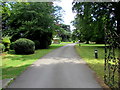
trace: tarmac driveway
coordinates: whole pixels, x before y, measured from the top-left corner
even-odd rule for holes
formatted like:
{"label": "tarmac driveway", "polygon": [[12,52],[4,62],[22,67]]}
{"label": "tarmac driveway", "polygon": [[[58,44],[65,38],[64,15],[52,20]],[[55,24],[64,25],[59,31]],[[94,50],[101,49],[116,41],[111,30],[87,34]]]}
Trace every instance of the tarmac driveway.
{"label": "tarmac driveway", "polygon": [[24,72],[19,76],[17,77],[15,81],[8,86],[8,88],[101,88],[101,87],[95,79],[94,75],[92,71],[86,64],[76,53],[74,47],[75,44],[68,44],[68,45],[61,47],[51,52],[45,56],[38,60],[32,65]]}

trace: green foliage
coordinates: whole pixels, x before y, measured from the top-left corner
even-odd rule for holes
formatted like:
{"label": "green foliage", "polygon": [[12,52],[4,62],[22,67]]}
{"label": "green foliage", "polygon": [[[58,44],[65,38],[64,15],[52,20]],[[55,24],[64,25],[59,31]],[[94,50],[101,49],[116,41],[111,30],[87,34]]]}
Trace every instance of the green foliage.
{"label": "green foliage", "polygon": [[9,51],[10,45],[11,41],[10,43],[10,38],[9,37],[6,37],[2,38],[2,43],[3,43],[5,47],[5,51]]}
{"label": "green foliage", "polygon": [[40,49],[40,42],[38,40],[34,40],[35,45],[35,49]]}
{"label": "green foliage", "polygon": [[[6,3],[9,4],[10,14],[7,19],[6,15],[2,15],[4,16],[1,18],[6,18],[4,19],[5,25],[4,25],[5,30],[3,30],[3,36],[9,35],[10,37],[11,35],[11,41],[13,42],[18,39],[21,38],[27,38],[33,40],[37,40],[41,43],[40,48],[47,48],[51,43],[52,35],[55,29],[54,27],[56,22],[60,21],[61,14],[60,16],[59,11],[62,8],[54,6],[52,2],[28,2],[30,3],[22,2],[17,2],[15,3]],[[46,47],[42,46],[42,43],[46,44],[46,45]],[[44,42],[44,38],[45,38],[47,42]],[[3,5],[4,8],[8,6],[4,5]],[[8,15],[8,12],[4,12],[7,13]],[[49,43],[47,44],[45,43]],[[58,13],[55,13],[56,12]],[[6,27],[8,28],[5,28]],[[45,35],[46,34],[48,35]]]}
{"label": "green foliage", "polygon": [[10,49],[13,50],[14,50],[14,43],[13,41],[10,45]]}
{"label": "green foliage", "polygon": [[64,42],[65,40],[65,42],[70,41],[71,41],[71,36],[70,25],[60,24],[58,24],[56,25],[55,36],[62,39],[60,40]]}
{"label": "green foliage", "polygon": [[8,37],[3,37],[2,42],[2,43],[6,43],[10,44],[10,38]]}
{"label": "green foliage", "polygon": [[40,42],[40,48],[44,49],[49,47],[50,44],[51,46],[52,38],[52,33],[45,33],[39,38],[38,39]]}
{"label": "green foliage", "polygon": [[79,12],[76,18],[74,23],[77,30],[79,30],[78,33],[79,31],[79,35],[80,39],[79,37],[80,41],[81,39],[87,42],[87,44],[90,40],[90,39],[92,36],[93,35],[92,30],[93,29],[91,23],[90,25],[91,21],[91,13],[90,15],[91,10],[90,3],[79,3],[77,4],[81,7],[75,6],[74,7],[75,10],[80,10],[81,14],[79,16]]}
{"label": "green foliage", "polygon": [[0,49],[3,53],[5,49],[5,48],[4,44],[0,43]]}
{"label": "green foliage", "polygon": [[32,41],[28,39],[24,38],[21,38],[17,40],[14,42],[14,49],[17,54],[33,54],[35,50],[35,43]]}
{"label": "green foliage", "polygon": [[117,13],[119,9],[118,8],[120,5],[120,3],[115,2],[117,3],[105,2],[107,3],[103,2],[78,2],[74,1],[73,4],[73,11],[77,13],[76,16],[75,21],[74,19],[73,24],[76,28],[76,29],[79,33],[79,39],[87,42],[92,41],[98,43],[104,43],[104,37],[105,33],[104,35],[105,26],[108,32],[111,31],[116,31],[115,29],[119,27],[116,27],[120,25],[116,25],[120,23],[116,23],[116,21],[120,21],[118,16],[120,15]]}

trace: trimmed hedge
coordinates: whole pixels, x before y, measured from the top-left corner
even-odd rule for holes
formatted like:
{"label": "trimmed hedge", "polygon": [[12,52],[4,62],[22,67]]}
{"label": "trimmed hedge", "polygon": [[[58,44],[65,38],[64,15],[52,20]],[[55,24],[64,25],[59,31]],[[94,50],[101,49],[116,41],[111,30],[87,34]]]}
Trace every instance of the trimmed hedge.
{"label": "trimmed hedge", "polygon": [[14,42],[14,49],[17,54],[33,54],[35,51],[35,43],[31,40],[25,38],[21,38],[19,39]]}

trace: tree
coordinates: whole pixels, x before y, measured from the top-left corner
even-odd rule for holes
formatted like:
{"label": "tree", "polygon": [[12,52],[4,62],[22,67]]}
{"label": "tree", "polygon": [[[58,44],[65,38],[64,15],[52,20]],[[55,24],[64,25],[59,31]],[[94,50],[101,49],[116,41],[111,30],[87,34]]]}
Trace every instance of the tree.
{"label": "tree", "polygon": [[70,25],[61,24],[61,28],[63,29],[60,36],[61,37],[63,42],[71,41],[71,36]]}
{"label": "tree", "polygon": [[[40,42],[40,48],[48,48],[48,47],[51,43],[53,33],[55,29],[54,28],[55,24],[57,20],[60,20],[60,16],[56,16],[59,14],[55,14],[56,10],[56,7],[54,7],[52,2],[43,2],[45,3],[39,2],[40,3],[36,2],[31,2],[27,3],[23,2],[14,2],[16,3],[11,3],[13,4],[9,7],[10,9],[11,15],[10,15],[8,20],[5,21],[8,23],[6,23],[8,27],[8,29],[7,29],[3,32],[3,36],[4,36],[8,35],[12,37],[11,40],[12,41],[14,41],[22,37],[25,38],[27,38],[33,40],[33,41],[36,40]],[[4,16],[3,17],[4,19]]]}
{"label": "tree", "polygon": [[93,41],[97,43],[104,43],[104,32],[105,24],[107,24],[107,30],[111,30],[114,31],[117,25],[116,26],[116,21],[119,21],[116,19],[118,15],[116,16],[117,13],[116,9],[118,5],[119,7],[118,3],[114,2],[100,2],[102,3],[98,2],[81,2],[83,3],[77,2],[73,2],[73,11],[77,13],[77,15],[75,21],[77,24],[75,26],[79,31],[80,29],[81,36],[86,42],[91,41]]}
{"label": "tree", "polygon": [[60,40],[64,42],[71,41],[71,36],[70,25],[61,24],[57,24],[56,31],[55,37],[56,36],[62,39]]}
{"label": "tree", "polygon": [[76,15],[75,23],[76,25],[74,26],[76,26],[78,30],[80,30],[81,39],[82,37],[84,41],[85,39],[86,43],[90,43],[89,42],[92,36],[92,30],[91,32],[92,28],[91,26],[93,25],[90,24],[92,20],[91,16],[90,12],[91,14],[91,8],[90,10],[91,6],[91,3],[76,3],[78,4],[74,4],[73,10],[77,12],[77,17]]}

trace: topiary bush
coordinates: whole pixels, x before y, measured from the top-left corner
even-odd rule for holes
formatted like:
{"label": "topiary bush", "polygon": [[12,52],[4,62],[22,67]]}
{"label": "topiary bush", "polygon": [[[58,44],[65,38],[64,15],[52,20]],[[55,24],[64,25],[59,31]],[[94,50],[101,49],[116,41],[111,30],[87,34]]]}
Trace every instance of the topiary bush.
{"label": "topiary bush", "polygon": [[14,49],[17,54],[33,54],[35,50],[35,43],[31,40],[25,38],[21,38],[17,40],[14,42]]}
{"label": "topiary bush", "polygon": [[5,49],[5,48],[4,44],[0,43],[0,49],[3,53]]}
{"label": "topiary bush", "polygon": [[2,39],[2,43],[3,43],[5,47],[5,51],[9,51],[10,47],[10,42],[11,44],[10,39],[9,37],[5,37]]}

